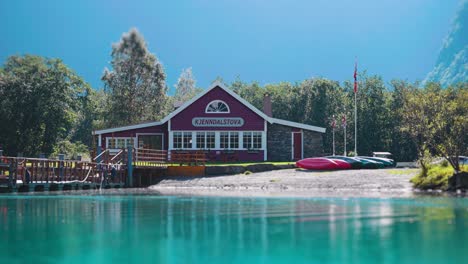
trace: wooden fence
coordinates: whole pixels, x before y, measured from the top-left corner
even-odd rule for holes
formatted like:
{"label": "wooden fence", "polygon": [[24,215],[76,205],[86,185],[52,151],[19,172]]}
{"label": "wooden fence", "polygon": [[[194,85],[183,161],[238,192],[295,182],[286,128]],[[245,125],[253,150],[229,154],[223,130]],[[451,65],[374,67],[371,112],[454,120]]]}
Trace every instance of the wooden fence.
{"label": "wooden fence", "polygon": [[169,166],[204,166],[207,160],[207,153],[200,151],[193,151],[189,152],[181,151],[171,151],[136,148],[120,149],[116,154],[109,153],[109,150],[105,150],[100,153],[90,161],[33,158],[13,157],[0,156],[0,185],[4,186],[7,185],[14,188],[18,185],[45,184],[93,184],[101,186],[112,184],[117,184],[131,186],[133,181],[132,174],[133,168],[140,168],[150,170],[153,168],[158,170],[165,169]]}
{"label": "wooden fence", "polygon": [[8,183],[9,187],[14,187],[18,184],[24,185],[33,184],[89,184],[105,185],[112,184],[125,184],[127,172],[125,164],[100,163],[71,160],[58,160],[34,158],[6,157],[2,157],[2,164],[0,172],[0,177],[3,183]]}

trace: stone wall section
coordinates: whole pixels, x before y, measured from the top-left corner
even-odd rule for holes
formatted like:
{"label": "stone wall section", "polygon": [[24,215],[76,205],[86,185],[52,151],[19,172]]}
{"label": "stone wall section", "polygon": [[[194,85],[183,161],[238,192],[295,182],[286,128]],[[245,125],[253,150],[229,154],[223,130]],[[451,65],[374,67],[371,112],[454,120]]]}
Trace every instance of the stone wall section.
{"label": "stone wall section", "polygon": [[[267,133],[267,149],[268,147],[267,160],[270,161],[290,161],[292,157],[292,144],[291,140],[293,128],[287,126],[276,124],[268,124]],[[303,130],[303,136],[304,158],[322,156],[323,154],[322,133],[307,130]]]}
{"label": "stone wall section", "polygon": [[303,141],[304,139],[303,150],[304,158],[314,157],[318,157],[323,156],[323,139],[322,133],[313,131],[303,130]]}
{"label": "stone wall section", "polygon": [[290,161],[292,156],[291,149],[291,136],[292,128],[286,126],[275,124],[268,124],[267,131],[267,161]]}

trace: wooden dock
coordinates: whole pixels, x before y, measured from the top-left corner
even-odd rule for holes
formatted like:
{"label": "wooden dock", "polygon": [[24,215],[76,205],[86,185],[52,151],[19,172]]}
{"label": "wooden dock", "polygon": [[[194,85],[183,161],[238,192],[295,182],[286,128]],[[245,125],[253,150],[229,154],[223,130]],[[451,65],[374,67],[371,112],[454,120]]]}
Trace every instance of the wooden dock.
{"label": "wooden dock", "polygon": [[161,177],[179,173],[181,175],[204,174],[204,167],[206,160],[205,153],[172,153],[168,155],[167,151],[144,149],[137,149],[129,148],[123,149],[112,156],[107,150],[102,152],[90,161],[56,159],[34,158],[0,156],[0,192],[56,191],[69,190],[78,190],[108,188],[140,187],[154,184]]}

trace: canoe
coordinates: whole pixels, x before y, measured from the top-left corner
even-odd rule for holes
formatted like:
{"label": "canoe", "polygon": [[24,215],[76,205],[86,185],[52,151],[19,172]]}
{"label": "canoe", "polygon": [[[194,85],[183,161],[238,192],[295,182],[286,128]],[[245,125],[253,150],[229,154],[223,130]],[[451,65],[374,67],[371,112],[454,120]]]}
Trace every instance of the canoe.
{"label": "canoe", "polygon": [[352,157],[340,156],[327,156],[326,158],[332,159],[336,159],[343,160],[350,164],[353,170],[354,169],[359,169],[363,168],[363,166],[362,162]]}
{"label": "canoe", "polygon": [[338,167],[337,163],[329,159],[325,158],[305,158],[307,159],[303,159],[296,162],[296,166],[300,168],[311,170],[334,170],[338,169]]}

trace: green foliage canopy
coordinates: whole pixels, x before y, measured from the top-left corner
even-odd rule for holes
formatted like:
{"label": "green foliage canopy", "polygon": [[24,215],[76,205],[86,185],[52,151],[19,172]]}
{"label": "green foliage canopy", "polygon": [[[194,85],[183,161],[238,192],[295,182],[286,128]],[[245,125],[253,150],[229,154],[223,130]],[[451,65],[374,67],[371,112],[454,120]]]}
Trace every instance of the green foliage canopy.
{"label": "green foliage canopy", "polygon": [[[72,136],[77,140],[81,140],[83,135],[91,132],[84,123],[82,128],[74,129],[82,112],[81,103],[85,101],[91,88],[59,59],[49,59],[37,56],[27,55],[25,56],[10,56],[0,71],[0,122],[1,126],[0,133],[0,144],[9,155],[15,155],[20,152],[26,155],[36,155],[40,153],[50,154],[57,142]],[[92,117],[88,116],[81,119],[82,122]],[[72,135],[73,131],[82,131],[78,134]]]}
{"label": "green foliage canopy", "polygon": [[158,120],[166,114],[166,75],[162,65],[155,56],[148,51],[146,43],[142,35],[136,29],[132,29],[127,33],[123,34],[120,42],[113,45],[111,54],[112,58],[111,64],[112,70],[106,69],[102,78],[107,96],[106,123],[107,127],[128,125],[145,121],[149,121]]}

